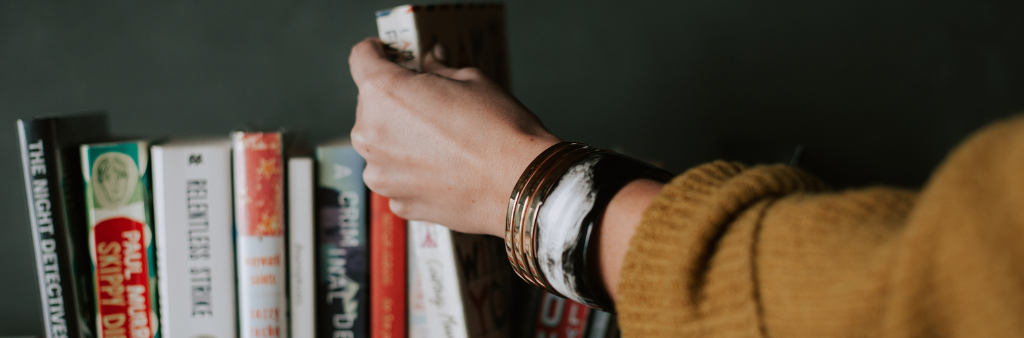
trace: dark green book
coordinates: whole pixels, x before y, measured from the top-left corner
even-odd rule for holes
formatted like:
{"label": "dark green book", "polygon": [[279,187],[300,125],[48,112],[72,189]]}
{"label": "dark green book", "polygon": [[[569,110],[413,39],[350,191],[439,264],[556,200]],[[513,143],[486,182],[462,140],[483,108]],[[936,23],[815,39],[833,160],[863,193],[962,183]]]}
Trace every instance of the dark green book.
{"label": "dark green book", "polygon": [[365,161],[346,140],[317,146],[316,155],[319,166],[316,193],[318,228],[316,235],[319,270],[317,275],[317,336],[322,338],[333,337],[371,337],[369,330],[369,258],[368,241],[369,193],[362,179]]}

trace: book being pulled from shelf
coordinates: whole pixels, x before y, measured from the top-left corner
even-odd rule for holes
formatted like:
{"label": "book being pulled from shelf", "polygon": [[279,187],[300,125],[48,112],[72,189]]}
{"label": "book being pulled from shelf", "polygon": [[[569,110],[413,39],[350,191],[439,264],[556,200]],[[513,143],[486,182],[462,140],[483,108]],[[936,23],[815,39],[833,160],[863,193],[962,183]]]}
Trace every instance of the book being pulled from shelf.
{"label": "book being pulled from shelf", "polygon": [[323,337],[335,337],[354,338],[370,337],[369,327],[369,266],[367,237],[368,233],[369,195],[362,176],[366,163],[347,140],[319,145],[315,152],[319,167],[316,196],[318,223],[319,278],[317,282],[317,334]]}
{"label": "book being pulled from shelf", "polygon": [[[448,337],[509,337],[512,332],[512,313],[517,313],[510,302],[513,290],[523,286],[513,274],[504,254],[504,247],[500,239],[454,232],[443,226],[424,222],[410,221],[408,226],[409,254],[409,283],[410,303],[409,336]],[[407,68],[421,71],[426,54],[437,44],[445,46],[447,64],[452,67],[475,67],[507,89],[509,82],[503,5],[497,4],[465,4],[461,5],[405,5],[377,12],[378,34],[383,43],[397,50],[394,61]]]}
{"label": "book being pulled from shelf", "polygon": [[234,132],[232,136],[233,151],[236,252],[238,291],[239,335],[243,338],[270,338],[287,336],[287,313],[285,263],[284,167],[282,149],[282,134],[278,132]]}
{"label": "book being pulled from shelf", "polygon": [[121,142],[81,145],[81,162],[85,188],[86,211],[89,231],[89,254],[92,259],[95,284],[94,290],[97,304],[96,325],[99,338],[120,338],[129,336],[135,338],[160,337],[157,304],[158,295],[155,260],[154,233],[151,218],[151,201],[149,183],[149,141],[129,141]]}
{"label": "book being pulled from shelf", "polygon": [[160,295],[161,332],[163,337],[236,338],[235,292],[231,166],[231,142],[227,137],[219,138],[173,140],[152,146],[153,189]]}
{"label": "book being pulled from shelf", "polygon": [[91,261],[89,254],[89,233],[83,200],[84,193],[79,146],[84,142],[99,141],[107,137],[107,122],[104,114],[95,113],[85,115],[18,120],[17,124],[29,212],[34,255],[41,299],[42,316],[46,338],[95,338],[95,306],[93,295]]}
{"label": "book being pulled from shelf", "polygon": [[404,5],[376,12],[379,38],[382,42],[398,51],[395,62],[407,68],[420,71],[426,54],[439,42],[447,49],[446,57],[448,66],[456,68],[469,67],[476,67],[493,80],[507,89],[510,83],[509,79],[505,30],[504,7],[500,4],[456,4],[452,5]]}

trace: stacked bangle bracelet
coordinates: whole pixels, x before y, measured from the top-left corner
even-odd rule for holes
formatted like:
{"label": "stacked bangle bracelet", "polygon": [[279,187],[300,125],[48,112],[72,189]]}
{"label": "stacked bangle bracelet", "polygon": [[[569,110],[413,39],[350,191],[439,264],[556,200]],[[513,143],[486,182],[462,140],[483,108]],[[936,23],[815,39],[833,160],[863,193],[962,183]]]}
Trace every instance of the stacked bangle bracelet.
{"label": "stacked bangle bracelet", "polygon": [[597,240],[600,230],[600,222],[607,204],[622,187],[634,180],[644,178],[665,182],[672,178],[666,171],[610,151],[572,142],[561,142],[548,148],[534,159],[520,177],[511,194],[506,216],[505,249],[514,271],[529,284],[557,295],[608,311],[614,311],[614,306],[604,287],[597,259]]}

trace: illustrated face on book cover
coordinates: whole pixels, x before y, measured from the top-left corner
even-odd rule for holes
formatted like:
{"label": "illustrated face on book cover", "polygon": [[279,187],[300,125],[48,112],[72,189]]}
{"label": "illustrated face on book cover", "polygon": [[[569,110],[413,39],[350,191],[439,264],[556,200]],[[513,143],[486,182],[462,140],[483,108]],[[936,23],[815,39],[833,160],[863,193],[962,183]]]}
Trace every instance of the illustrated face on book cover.
{"label": "illustrated face on book cover", "polygon": [[100,155],[94,163],[92,182],[95,188],[94,193],[95,200],[100,208],[116,208],[127,204],[132,197],[135,187],[139,180],[139,174],[133,160],[125,154],[116,152],[110,152]]}

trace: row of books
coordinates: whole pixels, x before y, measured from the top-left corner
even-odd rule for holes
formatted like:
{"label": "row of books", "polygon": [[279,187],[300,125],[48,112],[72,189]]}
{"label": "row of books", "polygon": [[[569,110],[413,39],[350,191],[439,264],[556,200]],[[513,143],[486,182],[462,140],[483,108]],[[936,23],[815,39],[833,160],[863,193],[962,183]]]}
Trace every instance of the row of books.
{"label": "row of books", "polygon": [[[154,337],[582,337],[604,337],[615,334],[613,316],[558,297],[526,288],[511,272],[499,238],[453,232],[440,225],[401,219],[389,211],[387,198],[368,191],[362,180],[364,161],[346,141],[322,143],[312,153],[299,147],[288,147],[281,132],[233,132],[230,137],[177,139],[153,142],[145,140],[107,141],[106,120],[102,113],[69,117],[22,120],[18,123],[47,337],[149,338]],[[516,319],[514,313],[533,313]]]}
{"label": "row of books", "polygon": [[[500,238],[453,232],[441,225],[403,220],[390,212],[387,199],[368,191],[361,178],[365,162],[344,139],[307,149],[288,141],[288,132],[233,132],[228,137],[116,141],[109,137],[105,115],[89,115],[21,120],[18,125],[47,338],[308,337],[340,338],[361,337],[617,337],[615,316],[530,288],[512,273]],[[443,5],[439,6],[402,6],[376,13],[381,39],[400,52],[396,63],[419,70],[425,52],[434,42],[447,45],[451,66],[476,66],[500,83],[508,86],[502,5]]]}

